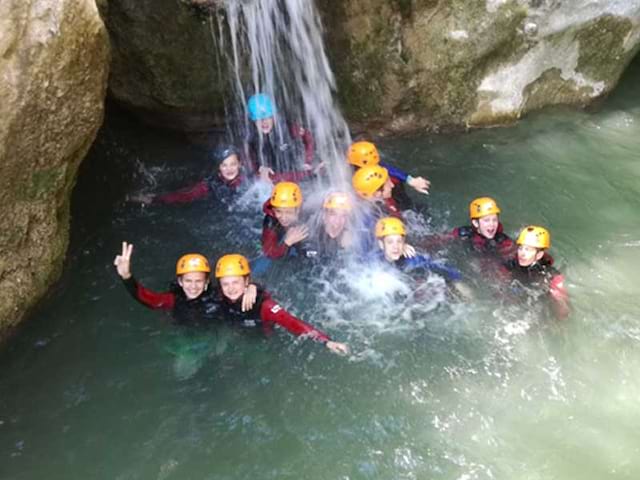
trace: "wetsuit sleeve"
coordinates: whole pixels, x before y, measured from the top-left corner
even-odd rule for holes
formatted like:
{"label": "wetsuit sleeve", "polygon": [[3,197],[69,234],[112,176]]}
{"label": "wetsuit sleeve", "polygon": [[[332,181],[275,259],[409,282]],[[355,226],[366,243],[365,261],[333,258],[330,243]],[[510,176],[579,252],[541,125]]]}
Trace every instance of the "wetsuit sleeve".
{"label": "wetsuit sleeve", "polygon": [[389,198],[384,200],[384,204],[386,212],[389,215],[398,218],[402,220],[402,214],[400,209],[397,203],[393,198]]}
{"label": "wetsuit sleeve", "polygon": [[313,137],[310,131],[298,125],[291,125],[291,134],[293,138],[300,138],[304,146],[304,163],[310,166],[313,164],[314,150],[315,146]]}
{"label": "wetsuit sleeve", "polygon": [[564,319],[570,314],[569,296],[564,284],[564,276],[560,274],[557,274],[552,277],[550,284],[550,293],[552,300],[552,306],[555,316],[559,319]]}
{"label": "wetsuit sleeve", "polygon": [[459,270],[440,261],[435,261],[423,255],[421,255],[408,260],[414,260],[417,266],[421,267],[439,274],[451,281],[459,281],[463,278],[462,274]]}
{"label": "wetsuit sleeve", "polygon": [[205,198],[209,195],[209,187],[205,179],[190,188],[158,196],[154,200],[159,203],[171,204],[176,203],[186,203]]}
{"label": "wetsuit sleeve", "polygon": [[380,161],[379,165],[385,168],[388,172],[391,177],[395,178],[404,183],[407,182],[409,175],[404,171],[385,162]]}
{"label": "wetsuit sleeve", "polygon": [[268,296],[262,303],[260,311],[261,320],[266,323],[274,323],[283,327],[295,336],[306,335],[317,341],[324,343],[330,340],[328,335],[292,315],[272,299]]}
{"label": "wetsuit sleeve", "polygon": [[136,281],[133,276],[123,282],[127,290],[135,300],[149,308],[155,309],[172,310],[175,305],[175,296],[172,292],[157,293],[146,288]]}
{"label": "wetsuit sleeve", "polygon": [[498,254],[502,259],[507,260],[513,258],[517,250],[517,247],[514,241],[510,238],[506,236],[506,239],[501,242],[498,247]]}
{"label": "wetsuit sleeve", "polygon": [[266,217],[263,226],[262,236],[261,239],[263,252],[266,257],[274,259],[281,258],[287,254],[289,247],[283,242],[279,241],[277,232],[270,225],[271,222]]}

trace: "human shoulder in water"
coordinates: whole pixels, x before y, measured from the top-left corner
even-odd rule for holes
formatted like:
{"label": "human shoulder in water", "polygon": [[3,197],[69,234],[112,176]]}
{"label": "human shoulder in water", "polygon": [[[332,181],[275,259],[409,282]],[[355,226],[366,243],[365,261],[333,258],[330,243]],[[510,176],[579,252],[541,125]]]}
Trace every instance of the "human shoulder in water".
{"label": "human shoulder in water", "polygon": [[274,100],[268,95],[264,93],[257,93],[249,98],[247,107],[250,123],[249,132],[247,136],[247,148],[254,171],[263,180],[269,182],[289,181],[298,182],[313,177],[324,165],[323,161],[314,166],[314,142],[311,133],[302,126],[290,123],[278,112]]}
{"label": "human shoulder in water", "polygon": [[[203,255],[196,253],[186,254],[179,258],[176,267],[176,274],[175,281],[167,291],[157,292],[145,287],[134,278],[131,269],[131,259],[133,252],[133,245],[123,241],[121,253],[115,257],[114,262],[117,272],[130,295],[137,301],[148,308],[170,311],[176,323],[183,324],[196,325],[209,324],[217,318],[219,306],[209,288],[211,271],[208,260]],[[255,301],[256,289],[255,285],[251,285],[242,299],[241,307],[246,310],[251,309]]]}
{"label": "human shoulder in water", "polygon": [[246,187],[248,181],[239,150],[232,143],[222,143],[213,149],[209,156],[213,171],[211,175],[188,187],[174,192],[170,192],[158,195],[154,194],[149,194],[130,197],[129,200],[146,204],[155,203],[166,204],[189,203],[200,200],[207,199],[215,201],[227,201]]}
{"label": "human shoulder in water", "polygon": [[565,278],[553,265],[553,259],[548,251],[551,245],[551,239],[549,231],[543,227],[531,225],[521,231],[516,242],[518,246],[515,256],[505,263],[505,271],[509,273],[509,280],[516,280],[526,287],[534,289],[541,293],[548,295],[554,315],[560,319],[566,318],[571,312],[568,292],[564,286]]}
{"label": "human shoulder in water", "polygon": [[216,264],[215,274],[220,293],[223,317],[233,325],[248,328],[260,327],[265,334],[270,334],[277,324],[296,336],[307,336],[323,344],[330,350],[336,353],[345,354],[349,352],[346,344],[335,342],[325,333],[291,314],[275,301],[266,290],[260,288],[256,303],[250,310],[242,311],[241,306],[241,298],[250,282],[251,269],[246,258],[239,254],[229,254],[221,257]]}

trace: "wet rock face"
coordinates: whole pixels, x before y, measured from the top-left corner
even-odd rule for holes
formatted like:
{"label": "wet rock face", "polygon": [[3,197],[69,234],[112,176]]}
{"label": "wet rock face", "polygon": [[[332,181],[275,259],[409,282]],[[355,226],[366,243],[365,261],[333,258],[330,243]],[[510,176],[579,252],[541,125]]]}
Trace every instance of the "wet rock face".
{"label": "wet rock face", "polygon": [[21,319],[25,311],[38,300],[60,273],[68,241],[69,201],[78,165],[88,150],[102,121],[109,59],[108,38],[94,0],[3,0],[0,4],[0,177],[0,216],[2,223],[0,234],[0,337]]}
{"label": "wet rock face", "polygon": [[213,0],[103,0],[107,3],[101,10],[110,35],[112,47],[112,60],[109,87],[109,95],[120,104],[139,116],[148,123],[161,127],[185,131],[205,130],[224,122],[223,86],[227,84],[225,74],[220,67],[226,63],[220,60],[228,46],[217,48],[219,34],[216,16],[208,13],[215,11],[217,2]]}
{"label": "wet rock face", "polygon": [[384,124],[386,128],[398,131],[446,126],[487,126],[507,123],[534,109],[559,104],[585,105],[613,89],[624,69],[637,51],[640,38],[640,2],[633,0],[615,0],[607,2],[551,0],[356,0],[337,3],[330,0],[318,0],[323,11],[329,49],[338,80],[342,105],[349,117],[367,124]]}

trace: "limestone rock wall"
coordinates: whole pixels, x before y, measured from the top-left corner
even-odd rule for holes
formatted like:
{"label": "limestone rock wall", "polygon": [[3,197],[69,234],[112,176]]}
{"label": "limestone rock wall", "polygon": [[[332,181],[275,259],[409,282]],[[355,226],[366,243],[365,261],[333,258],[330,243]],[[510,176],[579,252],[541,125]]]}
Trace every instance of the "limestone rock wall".
{"label": "limestone rock wall", "polygon": [[[319,0],[315,0],[323,16],[327,45],[339,86],[339,98],[350,121],[396,131],[507,124],[525,113],[551,104],[585,105],[611,91],[638,48],[640,37],[640,0]],[[116,100],[153,123],[181,130],[205,130],[224,121],[223,95],[226,78],[224,55],[229,54],[228,43],[218,41],[218,16],[206,14],[232,0],[100,0],[108,5],[104,13],[114,48],[110,92]]]}
{"label": "limestone rock wall", "polygon": [[108,38],[94,0],[3,0],[0,4],[0,214],[3,223],[0,232],[0,336],[20,321],[26,310],[36,302],[60,273],[68,241],[69,201],[78,165],[88,150],[102,121],[109,60]]}
{"label": "limestone rock wall", "polygon": [[377,124],[391,130],[434,129],[444,126],[490,126],[511,122],[525,113],[545,106],[558,104],[585,105],[610,92],[637,51],[640,39],[640,0],[613,0],[605,2],[581,0],[353,0],[337,3],[330,0],[318,0],[323,11],[329,49],[337,75],[341,101],[348,117],[364,123]]}
{"label": "limestone rock wall", "polygon": [[109,93],[112,98],[148,123],[161,127],[185,131],[201,131],[224,123],[224,110],[223,91],[226,84],[224,68],[225,62],[220,59],[227,50],[227,45],[220,45],[216,15],[209,16],[206,0],[103,0],[104,4],[101,8],[110,36],[113,56],[109,85]]}

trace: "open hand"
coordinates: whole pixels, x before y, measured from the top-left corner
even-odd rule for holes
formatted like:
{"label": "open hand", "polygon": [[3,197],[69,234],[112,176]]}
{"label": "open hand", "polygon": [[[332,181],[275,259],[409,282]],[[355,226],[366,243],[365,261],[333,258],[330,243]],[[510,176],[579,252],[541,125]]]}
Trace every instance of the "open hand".
{"label": "open hand", "polygon": [[152,204],[155,197],[155,195],[153,194],[140,194],[138,195],[127,195],[126,200],[126,201],[136,203],[140,203],[144,205]]}
{"label": "open hand", "polygon": [[284,242],[287,246],[291,246],[307,238],[309,234],[309,228],[305,225],[300,225],[298,226],[290,227],[287,231],[284,238]]}
{"label": "open hand", "polygon": [[428,190],[430,187],[430,181],[422,177],[411,177],[407,182],[407,184],[417,191],[424,194],[429,194]]}
{"label": "open hand", "polygon": [[341,355],[346,355],[349,353],[349,349],[347,345],[346,344],[332,341],[328,341],[327,343],[326,341],[326,347],[334,353]]}
{"label": "open hand", "polygon": [[407,258],[412,258],[416,256],[416,251],[414,247],[408,244],[404,244],[402,255]]}
{"label": "open hand", "polygon": [[124,280],[131,278],[131,272],[130,265],[131,257],[133,249],[133,244],[128,244],[125,240],[122,244],[122,250],[121,254],[116,256],[114,260],[114,264],[120,277]]}
{"label": "open hand", "polygon": [[252,309],[255,303],[257,294],[257,288],[255,284],[249,284],[244,293],[242,299],[242,305],[241,307],[243,313]]}

